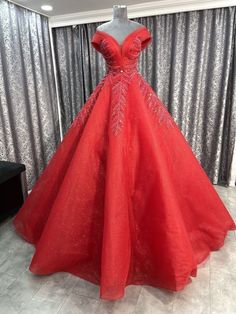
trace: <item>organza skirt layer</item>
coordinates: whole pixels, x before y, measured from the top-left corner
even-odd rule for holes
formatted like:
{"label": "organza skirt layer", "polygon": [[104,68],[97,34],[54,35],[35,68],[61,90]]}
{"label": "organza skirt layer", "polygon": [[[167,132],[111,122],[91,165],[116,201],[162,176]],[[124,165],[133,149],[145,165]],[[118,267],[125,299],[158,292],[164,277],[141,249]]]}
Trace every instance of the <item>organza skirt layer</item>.
{"label": "organza skirt layer", "polygon": [[211,251],[219,249],[223,245],[226,231],[236,229],[233,221],[185,139],[160,100],[156,98],[159,110],[150,110],[150,105],[141,90],[137,80],[133,80],[127,92],[120,132],[116,136],[112,130],[111,85],[109,80],[105,78],[97,87],[74,121],[54,155],[14,220],[14,225],[18,233],[29,242],[34,244],[36,249],[29,268],[33,273],[42,275],[62,271],[69,272],[100,285],[100,298],[114,300],[122,297],[126,286],[130,284],[145,284],[177,291],[184,288],[190,277],[197,275],[197,265],[207,257]]}

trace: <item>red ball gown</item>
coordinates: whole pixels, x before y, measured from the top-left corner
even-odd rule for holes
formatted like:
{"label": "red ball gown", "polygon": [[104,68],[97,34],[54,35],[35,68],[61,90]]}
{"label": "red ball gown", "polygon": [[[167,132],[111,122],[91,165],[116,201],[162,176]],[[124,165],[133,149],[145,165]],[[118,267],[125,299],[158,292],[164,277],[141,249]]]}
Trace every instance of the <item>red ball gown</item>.
{"label": "red ball gown", "polygon": [[138,56],[151,40],[151,33],[144,25],[129,34],[121,44],[112,36],[105,32],[96,30],[90,43],[105,59],[107,66],[107,73],[94,90],[78,114],[20,210],[13,221],[16,231],[27,241],[35,245],[35,251],[30,264],[30,271],[35,274],[44,275],[62,271],[71,273],[100,286],[100,298],[113,300],[123,297],[127,285],[149,285],[176,291],[183,289],[191,281],[190,276],[196,276],[198,264],[205,260],[211,251],[219,249],[223,244],[228,230],[235,230],[236,226],[230,215],[194,154],[185,138],[164,105],[137,69]]}

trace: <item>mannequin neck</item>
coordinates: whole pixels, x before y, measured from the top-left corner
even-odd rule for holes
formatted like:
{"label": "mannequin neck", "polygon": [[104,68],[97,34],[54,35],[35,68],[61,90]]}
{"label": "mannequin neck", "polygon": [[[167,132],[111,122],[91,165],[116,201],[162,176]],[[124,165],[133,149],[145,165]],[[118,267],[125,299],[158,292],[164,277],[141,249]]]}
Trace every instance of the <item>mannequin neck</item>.
{"label": "mannequin neck", "polygon": [[120,20],[125,22],[125,21],[127,22],[128,21],[127,8],[125,5],[114,5],[113,8],[113,20]]}

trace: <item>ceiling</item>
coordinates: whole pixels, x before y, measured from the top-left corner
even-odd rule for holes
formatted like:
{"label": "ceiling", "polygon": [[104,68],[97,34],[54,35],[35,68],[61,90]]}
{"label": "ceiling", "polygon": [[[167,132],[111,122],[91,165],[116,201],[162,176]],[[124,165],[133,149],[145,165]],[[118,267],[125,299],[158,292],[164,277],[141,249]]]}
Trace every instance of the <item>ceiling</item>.
{"label": "ceiling", "polygon": [[[60,15],[86,11],[103,9],[112,8],[113,5],[117,4],[117,1],[113,0],[85,0],[87,1],[81,0],[13,0],[12,2],[23,6],[43,14],[50,16]],[[148,2],[151,0],[119,0],[118,5],[130,5]],[[50,12],[46,12],[41,10],[41,5],[46,5],[52,5],[54,9]]]}

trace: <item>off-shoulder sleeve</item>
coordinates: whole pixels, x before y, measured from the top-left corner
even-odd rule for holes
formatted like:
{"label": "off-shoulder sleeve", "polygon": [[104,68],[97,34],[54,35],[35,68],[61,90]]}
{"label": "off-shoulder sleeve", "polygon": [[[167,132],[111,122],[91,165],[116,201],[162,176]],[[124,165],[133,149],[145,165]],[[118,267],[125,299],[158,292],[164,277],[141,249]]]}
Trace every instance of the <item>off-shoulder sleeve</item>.
{"label": "off-shoulder sleeve", "polygon": [[142,50],[151,43],[152,39],[152,36],[150,32],[147,28],[145,28],[141,35],[141,48]]}
{"label": "off-shoulder sleeve", "polygon": [[98,51],[100,51],[100,46],[101,38],[100,34],[99,34],[96,32],[95,32],[91,40],[91,43],[94,48]]}

